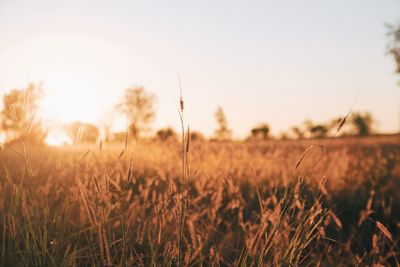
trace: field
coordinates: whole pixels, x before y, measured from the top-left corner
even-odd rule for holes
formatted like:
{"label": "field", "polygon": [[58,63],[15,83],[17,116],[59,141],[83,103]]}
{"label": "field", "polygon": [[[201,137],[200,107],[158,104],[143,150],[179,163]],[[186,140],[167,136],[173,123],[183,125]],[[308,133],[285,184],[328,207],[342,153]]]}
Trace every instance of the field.
{"label": "field", "polygon": [[291,141],[245,142],[217,142],[195,141],[182,144],[178,142],[133,142],[129,144],[77,145],[66,147],[35,147],[19,145],[1,148],[0,158],[0,266],[249,266],[271,265],[294,266],[397,266],[400,259],[400,135],[382,137]]}

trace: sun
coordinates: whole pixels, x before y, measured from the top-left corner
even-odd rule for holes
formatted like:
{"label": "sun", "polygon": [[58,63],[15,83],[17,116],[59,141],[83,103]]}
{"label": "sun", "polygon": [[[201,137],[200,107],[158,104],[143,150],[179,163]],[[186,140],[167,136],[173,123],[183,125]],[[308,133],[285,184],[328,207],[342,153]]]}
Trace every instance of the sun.
{"label": "sun", "polygon": [[88,76],[84,77],[85,73],[65,72],[58,70],[48,74],[48,76],[43,84],[44,96],[41,102],[41,111],[44,121],[47,121],[48,135],[45,141],[48,145],[57,146],[73,143],[64,130],[64,126],[75,121],[91,123],[96,123],[101,116],[101,112],[99,104],[96,98],[96,93],[97,83]]}
{"label": "sun", "polygon": [[110,62],[109,58],[116,50],[113,44],[99,39],[88,37],[78,34],[72,34],[62,35],[49,33],[26,42],[24,47],[32,51],[30,80],[43,83],[44,97],[41,102],[43,116],[47,119],[54,120],[63,123],[68,123],[76,120],[93,123],[99,120],[104,107],[107,104],[113,105],[112,100],[117,95],[112,91],[119,87],[113,86],[114,82],[118,79],[118,72],[114,72],[113,61]]}
{"label": "sun", "polygon": [[[45,142],[52,144],[61,144],[69,142],[63,131],[63,126],[78,121],[84,123],[91,123],[101,128],[105,125],[114,128],[114,120],[118,122],[118,115],[114,108],[123,94],[123,89],[130,85],[131,74],[139,78],[143,65],[132,68],[132,62],[142,62],[144,58],[137,52],[133,52],[121,43],[92,36],[88,36],[78,33],[61,34],[55,33],[45,33],[34,38],[25,40],[18,49],[13,50],[19,61],[24,62],[28,57],[29,65],[28,81],[41,84],[44,93],[39,105],[38,117],[43,121],[49,136]],[[130,83],[125,83],[128,78]]]}

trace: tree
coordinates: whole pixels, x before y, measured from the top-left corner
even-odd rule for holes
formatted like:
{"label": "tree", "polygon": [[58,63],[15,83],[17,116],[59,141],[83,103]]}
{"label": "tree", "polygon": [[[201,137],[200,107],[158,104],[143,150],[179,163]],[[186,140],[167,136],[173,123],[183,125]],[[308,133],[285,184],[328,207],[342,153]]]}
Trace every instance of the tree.
{"label": "tree", "polygon": [[312,121],[308,120],[304,122],[304,123],[307,130],[308,131],[311,138],[322,138],[326,137],[329,130],[329,127],[323,124],[314,124]]}
{"label": "tree", "polygon": [[291,128],[292,131],[295,136],[295,138],[299,139],[303,139],[305,134],[303,130],[299,127],[295,126]]}
{"label": "tree", "polygon": [[281,133],[280,131],[279,138],[282,140],[288,140],[289,139],[289,135],[286,131],[282,131]]}
{"label": "tree", "polygon": [[145,91],[144,87],[140,86],[136,86],[128,89],[125,92],[123,100],[116,106],[117,110],[126,115],[129,125],[129,131],[132,136],[136,138],[140,137],[141,132],[148,130],[148,125],[153,121],[155,117],[155,113],[154,104],[156,99],[154,95]]}
{"label": "tree", "polygon": [[157,131],[156,136],[158,140],[163,141],[174,140],[178,140],[176,132],[171,128],[164,128],[166,129],[161,129]]}
{"label": "tree", "polygon": [[388,52],[393,55],[394,58],[397,66],[396,71],[397,74],[400,74],[400,24],[396,26],[391,25],[387,25],[389,31],[388,34],[389,39],[388,46]]}
{"label": "tree", "polygon": [[37,113],[39,106],[39,101],[43,95],[43,91],[40,85],[36,85],[30,82],[26,88],[20,89],[14,89],[3,96],[3,109],[1,112],[1,129],[5,132],[7,142],[16,142],[20,140],[28,143],[43,144],[47,134],[43,129],[41,121],[37,117]]}
{"label": "tree", "polygon": [[387,25],[389,31],[388,34],[389,39],[388,46],[388,52],[393,55],[394,58],[397,66],[396,71],[399,75],[400,73],[400,25],[395,26],[391,25]]}
{"label": "tree", "polygon": [[327,126],[320,124],[318,125],[316,125],[310,128],[309,130],[312,137],[313,138],[323,138],[327,136],[328,129]]}
{"label": "tree", "polygon": [[190,135],[190,140],[191,142],[204,141],[205,139],[204,135],[200,132],[196,131],[190,131],[189,137]]}
{"label": "tree", "polygon": [[267,140],[269,136],[270,130],[270,128],[268,124],[264,123],[262,124],[261,124],[251,130],[251,138],[261,140]]}
{"label": "tree", "polygon": [[372,115],[368,112],[360,113],[362,112],[354,112],[351,116],[350,120],[353,130],[354,134],[358,135],[359,136],[363,136],[370,135],[372,132],[373,125],[375,120],[374,119]]}
{"label": "tree", "polygon": [[218,127],[217,128],[215,131],[215,135],[216,139],[221,141],[224,140],[229,140],[231,137],[232,132],[228,127],[227,119],[223,110],[221,107],[218,107],[215,113],[215,117],[217,122]]}
{"label": "tree", "polygon": [[94,143],[98,140],[99,136],[99,131],[98,127],[92,124],[79,122],[80,121],[76,121],[76,122],[69,124],[66,128],[68,135],[75,144],[78,143]]}

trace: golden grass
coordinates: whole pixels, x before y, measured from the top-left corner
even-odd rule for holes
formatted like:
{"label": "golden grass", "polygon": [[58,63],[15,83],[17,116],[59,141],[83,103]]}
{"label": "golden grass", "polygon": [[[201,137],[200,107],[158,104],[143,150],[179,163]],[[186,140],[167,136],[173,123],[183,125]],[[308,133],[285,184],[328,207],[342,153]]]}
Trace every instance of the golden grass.
{"label": "golden grass", "polygon": [[297,142],[200,142],[164,143],[140,142],[130,146],[128,144],[55,148],[21,147],[3,148],[0,154],[0,208],[1,221],[0,266],[6,266],[208,266],[318,265],[323,266],[352,265],[397,265],[399,255],[400,193],[400,143],[390,138],[361,139],[320,141],[308,150],[311,141]]}

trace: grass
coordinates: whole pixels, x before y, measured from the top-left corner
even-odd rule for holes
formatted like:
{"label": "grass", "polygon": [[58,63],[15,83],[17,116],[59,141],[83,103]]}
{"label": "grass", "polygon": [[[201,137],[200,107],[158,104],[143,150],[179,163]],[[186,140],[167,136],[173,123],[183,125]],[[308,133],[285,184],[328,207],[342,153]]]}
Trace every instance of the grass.
{"label": "grass", "polygon": [[3,147],[0,156],[0,266],[254,266],[277,265],[286,266],[309,265],[332,266],[399,265],[400,197],[400,143],[397,137],[372,137],[364,139],[339,139],[317,141],[311,150],[308,141],[268,142],[193,142],[183,139],[181,145],[177,142],[141,142],[134,144],[108,145],[53,148],[16,145],[10,149]]}

